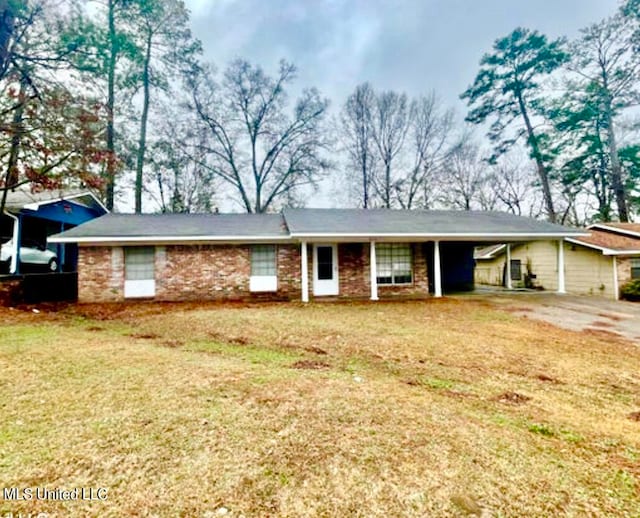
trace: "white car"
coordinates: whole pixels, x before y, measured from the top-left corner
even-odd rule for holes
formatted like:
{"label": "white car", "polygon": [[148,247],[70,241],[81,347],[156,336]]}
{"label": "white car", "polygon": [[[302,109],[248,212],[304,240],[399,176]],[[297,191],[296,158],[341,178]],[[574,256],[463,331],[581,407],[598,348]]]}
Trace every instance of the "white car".
{"label": "white car", "polygon": [[[21,246],[19,255],[21,264],[39,265],[45,267],[48,271],[53,272],[57,271],[58,267],[58,259],[55,253],[39,245],[33,244],[35,246]],[[0,263],[9,265],[14,251],[13,241],[9,240],[1,245],[0,250]]]}

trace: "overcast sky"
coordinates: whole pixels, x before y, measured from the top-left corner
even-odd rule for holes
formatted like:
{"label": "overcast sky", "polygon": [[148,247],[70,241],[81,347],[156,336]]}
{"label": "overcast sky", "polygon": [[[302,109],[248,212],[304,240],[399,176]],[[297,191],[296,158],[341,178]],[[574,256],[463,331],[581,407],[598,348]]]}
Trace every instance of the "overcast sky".
{"label": "overcast sky", "polygon": [[237,56],[262,65],[268,72],[274,72],[281,57],[296,64],[299,69],[298,87],[314,86],[331,99],[334,108],[340,107],[357,84],[369,80],[376,89],[392,89],[414,95],[434,90],[462,116],[466,109],[458,97],[474,79],[482,54],[489,50],[495,39],[506,35],[518,26],[536,29],[552,37],[577,35],[580,28],[612,14],[617,8],[618,0],[185,0],[191,11],[194,34],[203,41],[206,59],[221,67]]}

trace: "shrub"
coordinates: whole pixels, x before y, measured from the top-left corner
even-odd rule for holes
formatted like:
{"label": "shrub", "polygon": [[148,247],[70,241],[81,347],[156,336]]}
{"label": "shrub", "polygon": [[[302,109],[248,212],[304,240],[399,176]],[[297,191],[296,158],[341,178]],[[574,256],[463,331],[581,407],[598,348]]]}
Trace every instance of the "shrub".
{"label": "shrub", "polygon": [[640,279],[635,279],[628,282],[622,286],[620,290],[620,294],[621,298],[631,301],[640,301]]}

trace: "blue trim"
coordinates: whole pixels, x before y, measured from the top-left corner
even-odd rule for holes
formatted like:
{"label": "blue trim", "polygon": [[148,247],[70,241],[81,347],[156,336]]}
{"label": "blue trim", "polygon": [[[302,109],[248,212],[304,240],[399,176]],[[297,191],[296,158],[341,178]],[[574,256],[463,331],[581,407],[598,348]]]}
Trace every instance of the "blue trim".
{"label": "blue trim", "polygon": [[45,219],[73,225],[78,225],[103,215],[105,211],[90,208],[65,200],[41,206],[36,211],[27,209],[22,209],[19,214],[36,218]]}

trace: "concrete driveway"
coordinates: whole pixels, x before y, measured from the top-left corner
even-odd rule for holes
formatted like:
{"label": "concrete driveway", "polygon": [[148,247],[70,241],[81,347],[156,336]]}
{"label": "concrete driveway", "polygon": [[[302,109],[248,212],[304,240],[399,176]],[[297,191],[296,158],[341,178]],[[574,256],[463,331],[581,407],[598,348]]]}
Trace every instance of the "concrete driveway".
{"label": "concrete driveway", "polygon": [[514,314],[545,321],[560,327],[572,330],[581,331],[588,330],[611,333],[625,338],[640,346],[640,303],[634,303],[623,301],[616,301],[586,296],[561,295],[552,293],[524,292],[503,292],[498,292],[468,295],[468,297],[479,298],[488,302],[499,309],[504,309]]}

